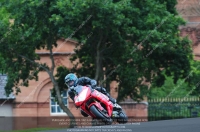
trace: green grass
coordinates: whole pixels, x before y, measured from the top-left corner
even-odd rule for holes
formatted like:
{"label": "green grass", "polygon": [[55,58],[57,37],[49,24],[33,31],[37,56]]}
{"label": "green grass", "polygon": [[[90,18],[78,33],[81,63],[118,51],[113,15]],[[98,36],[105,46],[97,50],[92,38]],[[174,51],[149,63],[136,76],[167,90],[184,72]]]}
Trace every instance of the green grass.
{"label": "green grass", "polygon": [[0,132],[35,132],[47,130],[53,130],[64,129],[62,128],[32,128],[30,129],[19,130],[7,131],[1,131],[0,129]]}

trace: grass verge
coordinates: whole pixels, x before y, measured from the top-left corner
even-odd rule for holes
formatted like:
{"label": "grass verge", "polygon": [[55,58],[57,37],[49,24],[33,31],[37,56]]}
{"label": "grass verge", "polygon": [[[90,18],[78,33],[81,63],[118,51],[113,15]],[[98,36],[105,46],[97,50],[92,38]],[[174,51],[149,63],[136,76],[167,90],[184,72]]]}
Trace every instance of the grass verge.
{"label": "grass verge", "polygon": [[36,132],[48,130],[53,130],[64,129],[62,128],[32,128],[30,129],[19,130],[5,131],[1,131],[0,129],[0,132]]}

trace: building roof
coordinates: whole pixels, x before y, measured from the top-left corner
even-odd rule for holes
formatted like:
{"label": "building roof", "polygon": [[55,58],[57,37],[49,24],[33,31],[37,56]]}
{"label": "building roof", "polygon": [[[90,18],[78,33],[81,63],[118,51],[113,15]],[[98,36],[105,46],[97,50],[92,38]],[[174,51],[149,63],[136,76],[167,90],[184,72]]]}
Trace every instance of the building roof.
{"label": "building roof", "polygon": [[7,80],[7,75],[1,75],[0,73],[0,99],[14,99],[15,97],[13,93],[12,93],[7,97],[5,93],[6,93],[4,87],[6,86]]}

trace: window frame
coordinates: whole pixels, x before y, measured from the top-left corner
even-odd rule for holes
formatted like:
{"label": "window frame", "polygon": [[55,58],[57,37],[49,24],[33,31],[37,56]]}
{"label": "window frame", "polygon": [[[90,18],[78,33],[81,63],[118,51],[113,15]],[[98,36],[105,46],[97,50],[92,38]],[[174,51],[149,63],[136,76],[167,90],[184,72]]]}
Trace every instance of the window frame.
{"label": "window frame", "polygon": [[[53,99],[55,98],[53,97],[52,97],[51,93],[51,89],[50,91],[50,99],[49,104],[50,108],[49,106],[50,114],[52,116],[60,116],[58,115],[64,116],[68,116],[67,113],[66,113],[60,108],[61,110],[61,112],[57,112],[57,107],[60,107],[58,104],[56,101],[54,105],[52,105],[52,98]],[[67,90],[63,91],[66,92],[66,97],[64,97],[61,95],[63,98],[63,99],[67,99],[66,105],[64,105],[68,107],[69,105],[69,99],[68,101],[69,97],[68,99],[68,94]],[[52,112],[52,106],[54,107],[56,112]]]}

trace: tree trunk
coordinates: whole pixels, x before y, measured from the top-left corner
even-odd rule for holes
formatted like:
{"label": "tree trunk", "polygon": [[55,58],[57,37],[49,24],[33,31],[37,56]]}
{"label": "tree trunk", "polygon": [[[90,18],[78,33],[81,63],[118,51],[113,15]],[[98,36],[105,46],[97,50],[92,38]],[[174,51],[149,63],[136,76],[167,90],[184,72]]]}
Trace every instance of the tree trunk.
{"label": "tree trunk", "polygon": [[97,80],[98,82],[100,70],[100,52],[97,48],[97,52],[96,63],[96,67],[95,80]]}
{"label": "tree trunk", "polygon": [[101,67],[101,55],[100,46],[102,42],[103,36],[102,34],[100,38],[100,39],[97,45],[97,49],[96,60],[96,69],[95,76],[95,80],[99,81],[100,77]]}
{"label": "tree trunk", "polygon": [[110,81],[106,80],[106,89],[109,94],[110,92]]}
{"label": "tree trunk", "polygon": [[57,94],[59,106],[63,109],[63,111],[67,113],[67,114],[70,118],[70,128],[72,128],[76,126],[75,117],[74,116],[68,108],[69,107],[67,107],[63,104],[62,99],[58,85],[52,73],[49,74],[49,75],[53,84],[56,91],[56,96]]}
{"label": "tree trunk", "polygon": [[67,113],[67,114],[70,118],[70,127],[72,127],[76,126],[75,118],[74,116],[68,108],[69,107],[66,107],[63,103],[60,91],[58,84],[55,79],[54,75],[53,74],[55,68],[55,64],[53,56],[52,46],[50,49],[50,57],[52,64],[50,71],[48,73],[54,86],[58,100],[59,105],[63,111]]}
{"label": "tree trunk", "polygon": [[[50,72],[54,70],[54,65],[55,67],[54,63],[53,56],[50,57],[52,62],[52,66],[51,71],[45,67],[36,62],[35,62],[24,56],[20,55],[19,56],[21,57],[33,63],[33,64],[37,64],[39,68],[40,67],[43,68],[49,75],[52,82],[56,91],[56,96],[57,94],[59,106],[63,109],[63,111],[67,113],[67,114],[71,120],[70,121],[70,127],[72,127],[76,126],[75,118],[74,116],[68,108],[69,107],[67,107],[63,104],[62,99],[60,92],[59,87],[56,81],[52,72]],[[52,56],[52,52],[51,50],[51,54]]]}

